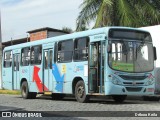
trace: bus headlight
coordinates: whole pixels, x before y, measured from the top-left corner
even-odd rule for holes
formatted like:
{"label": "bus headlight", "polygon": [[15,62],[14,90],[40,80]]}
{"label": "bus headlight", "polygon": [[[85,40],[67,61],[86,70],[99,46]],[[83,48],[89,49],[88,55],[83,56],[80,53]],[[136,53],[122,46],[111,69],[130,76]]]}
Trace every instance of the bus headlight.
{"label": "bus headlight", "polygon": [[154,82],[154,78],[149,79],[146,83],[146,85],[152,85]]}
{"label": "bus headlight", "polygon": [[122,83],[119,79],[112,75],[111,78],[112,83],[116,85],[121,85]]}
{"label": "bus headlight", "polygon": [[148,77],[148,82],[147,80],[146,85],[150,85],[154,84],[154,77],[151,73]]}

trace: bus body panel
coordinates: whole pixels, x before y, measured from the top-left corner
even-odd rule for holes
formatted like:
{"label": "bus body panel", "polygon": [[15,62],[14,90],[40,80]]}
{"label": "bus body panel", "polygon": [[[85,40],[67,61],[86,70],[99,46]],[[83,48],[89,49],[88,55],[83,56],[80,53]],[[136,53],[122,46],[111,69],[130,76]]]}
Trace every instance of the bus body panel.
{"label": "bus body panel", "polygon": [[[140,95],[151,94],[154,92],[144,92],[145,88],[147,89],[149,88],[153,88],[153,85],[147,86],[137,86],[134,84],[140,81],[134,81],[132,79],[132,82],[135,86],[136,87],[143,87],[141,91],[136,92],[130,91],[132,92],[127,92],[126,88],[127,86],[123,84],[119,85],[116,85],[112,83],[110,78],[109,77],[110,75],[114,75],[118,77],[117,72],[117,71],[112,70],[108,65],[108,52],[107,54],[108,41],[107,36],[108,38],[108,32],[110,28],[111,27],[104,27],[106,28],[101,28],[93,30],[89,30],[85,32],[81,32],[75,33],[68,35],[64,35],[52,38],[49,38],[45,40],[36,41],[13,46],[4,48],[4,52],[6,51],[13,50],[18,48],[20,50],[25,47],[30,47],[38,45],[42,45],[41,64],[39,65],[20,66],[20,82],[22,79],[26,79],[28,83],[29,87],[29,91],[32,92],[42,93],[45,91],[50,91],[54,93],[65,93],[72,94],[73,92],[72,86],[73,82],[74,79],[78,77],[82,79],[84,82],[85,86],[86,94],[91,94],[91,91],[88,89],[90,77],[90,71],[91,67],[89,67],[90,62],[86,61],[76,61],[68,62],[64,63],[54,62],[55,42],[71,39],[75,40],[77,38],[85,37],[89,37],[90,39],[89,46],[93,45],[96,49],[100,51],[103,49],[105,55],[102,58],[102,55],[99,55],[100,61],[103,59],[104,64],[103,67],[99,67],[98,69],[100,73],[98,76],[101,82],[99,82],[100,86],[100,89],[98,90],[98,94],[111,95]],[[8,74],[12,74],[12,67],[10,68],[3,68],[3,87],[6,89],[12,89],[12,75],[5,75]],[[50,51],[52,51],[52,65],[50,66],[48,64],[44,64],[45,62],[45,57],[48,55],[46,54],[50,55]],[[117,78],[122,82],[130,82],[131,80],[127,80],[125,81],[121,78]],[[138,29],[119,27],[115,27],[113,28],[118,28],[129,29],[138,30]],[[141,73],[133,73],[133,75],[141,75]],[[45,69],[45,65],[48,65],[48,69]],[[151,71],[147,73],[150,74],[154,75]],[[133,87],[133,85],[131,85],[127,87]],[[104,71],[104,74],[101,74],[102,71]],[[143,81],[145,82],[148,80],[146,79]],[[123,87],[125,90],[125,92],[123,92]],[[103,45],[105,45],[101,48],[99,48]],[[118,73],[122,75],[122,72]],[[104,84],[100,83],[104,81]],[[16,53],[20,53],[22,52],[18,52]],[[90,48],[87,49],[91,50]],[[126,71],[125,74],[127,73]]]}
{"label": "bus body panel", "polygon": [[63,63],[53,64],[53,82],[54,86],[53,89],[53,93],[67,93],[72,94],[72,83],[74,78],[78,77],[82,78],[82,81],[83,79],[86,84],[88,77],[89,76],[84,76],[84,65],[87,65],[87,62],[75,62],[71,63]]}

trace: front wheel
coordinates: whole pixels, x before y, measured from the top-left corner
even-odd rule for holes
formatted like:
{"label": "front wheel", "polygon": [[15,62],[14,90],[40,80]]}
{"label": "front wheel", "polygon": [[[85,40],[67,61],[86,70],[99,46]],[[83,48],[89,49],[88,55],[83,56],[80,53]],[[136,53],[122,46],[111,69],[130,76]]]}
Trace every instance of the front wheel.
{"label": "front wheel", "polygon": [[127,95],[113,95],[112,97],[116,103],[121,103],[126,99]]}
{"label": "front wheel", "polygon": [[89,100],[89,96],[86,95],[85,86],[83,81],[78,81],[75,87],[75,95],[76,99],[78,102],[83,103],[87,102]]}

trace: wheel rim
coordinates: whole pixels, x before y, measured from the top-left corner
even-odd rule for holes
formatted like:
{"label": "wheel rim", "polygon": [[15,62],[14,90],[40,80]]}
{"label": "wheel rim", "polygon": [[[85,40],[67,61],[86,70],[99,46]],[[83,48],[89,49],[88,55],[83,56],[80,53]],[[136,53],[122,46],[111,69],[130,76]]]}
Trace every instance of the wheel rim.
{"label": "wheel rim", "polygon": [[84,87],[83,86],[79,86],[77,90],[77,94],[79,98],[83,98],[85,92],[84,91]]}

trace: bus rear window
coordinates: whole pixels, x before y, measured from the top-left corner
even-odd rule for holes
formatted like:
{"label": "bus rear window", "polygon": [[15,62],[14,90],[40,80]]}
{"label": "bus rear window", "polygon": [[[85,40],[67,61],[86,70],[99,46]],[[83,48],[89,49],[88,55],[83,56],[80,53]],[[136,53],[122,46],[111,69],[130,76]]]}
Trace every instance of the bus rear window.
{"label": "bus rear window", "polygon": [[6,51],[4,54],[4,64],[3,62],[4,68],[8,68],[12,66],[12,51]]}

